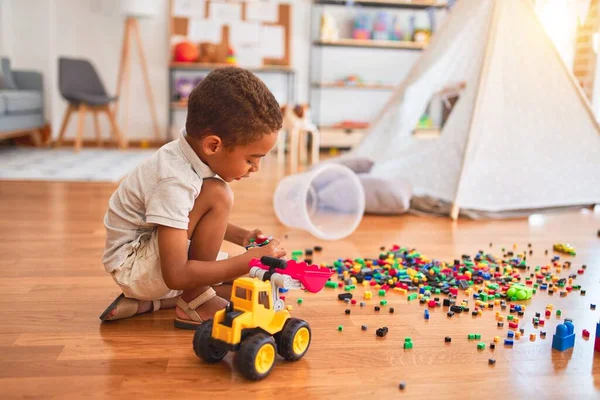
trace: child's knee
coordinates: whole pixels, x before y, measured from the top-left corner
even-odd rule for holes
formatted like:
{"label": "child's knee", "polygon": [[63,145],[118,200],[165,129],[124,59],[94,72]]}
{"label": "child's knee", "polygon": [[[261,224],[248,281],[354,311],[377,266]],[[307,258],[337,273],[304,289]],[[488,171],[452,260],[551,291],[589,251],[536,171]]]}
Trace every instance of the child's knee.
{"label": "child's knee", "polygon": [[203,180],[200,196],[198,197],[204,197],[210,201],[212,205],[229,210],[232,209],[234,197],[231,188],[223,180],[213,178]]}

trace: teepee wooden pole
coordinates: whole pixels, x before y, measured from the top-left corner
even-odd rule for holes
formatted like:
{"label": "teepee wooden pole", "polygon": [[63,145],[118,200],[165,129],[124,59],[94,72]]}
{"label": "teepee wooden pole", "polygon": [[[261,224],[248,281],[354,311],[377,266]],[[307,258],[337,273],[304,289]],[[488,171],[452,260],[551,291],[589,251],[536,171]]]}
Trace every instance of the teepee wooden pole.
{"label": "teepee wooden pole", "polygon": [[465,167],[466,161],[471,145],[472,130],[475,117],[479,109],[482,96],[481,95],[481,91],[482,85],[486,77],[490,64],[492,44],[494,43],[498,24],[499,15],[498,6],[499,0],[495,0],[493,5],[492,14],[492,21],[491,26],[488,32],[485,49],[483,63],[480,73],[476,90],[476,96],[470,120],[465,143],[459,175],[452,207],[450,212],[450,216],[454,221],[458,218],[460,207],[457,202],[460,190],[461,183],[465,172]]}

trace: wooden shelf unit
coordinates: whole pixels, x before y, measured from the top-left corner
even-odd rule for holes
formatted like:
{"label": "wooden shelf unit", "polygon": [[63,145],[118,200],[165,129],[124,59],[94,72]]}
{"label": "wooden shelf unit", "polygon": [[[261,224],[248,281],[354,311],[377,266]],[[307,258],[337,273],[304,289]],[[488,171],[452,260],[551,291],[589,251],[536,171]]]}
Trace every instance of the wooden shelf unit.
{"label": "wooden shelf unit", "polygon": [[413,50],[420,51],[425,49],[427,45],[423,43],[412,42],[408,41],[378,40],[366,40],[358,39],[343,38],[335,40],[315,40],[314,44],[318,46],[348,47],[374,48],[389,49],[394,49]]}
{"label": "wooden shelf unit", "polygon": [[425,9],[433,7],[436,8],[444,8],[448,6],[447,1],[443,0],[435,1],[437,0],[373,0],[363,1],[359,0],[355,1],[337,0],[316,0],[314,4],[331,5],[358,5],[364,7],[384,7],[389,8],[412,9]]}
{"label": "wooden shelf unit", "polygon": [[333,82],[316,82],[311,85],[317,88],[345,89],[370,90],[393,90],[397,87],[395,85],[387,84],[370,83],[354,84],[348,84]]}
{"label": "wooden shelf unit", "polygon": [[[227,67],[235,66],[235,65],[223,63],[193,63],[175,62],[171,62],[169,66],[173,69],[182,70],[210,70]],[[260,67],[254,67],[244,68],[251,71],[256,72],[284,72],[293,73],[294,71],[291,67],[287,66],[279,65],[264,65]]]}

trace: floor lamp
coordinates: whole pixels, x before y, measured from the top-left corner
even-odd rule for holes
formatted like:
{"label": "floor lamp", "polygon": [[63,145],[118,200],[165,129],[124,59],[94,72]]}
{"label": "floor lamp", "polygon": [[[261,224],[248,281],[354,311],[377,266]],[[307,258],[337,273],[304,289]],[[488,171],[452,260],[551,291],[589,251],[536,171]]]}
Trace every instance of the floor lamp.
{"label": "floor lamp", "polygon": [[124,123],[121,125],[127,130],[128,105],[129,101],[129,84],[132,42],[135,41],[138,49],[139,60],[142,71],[142,77],[144,81],[147,99],[153,126],[155,140],[162,141],[158,123],[154,99],[148,73],[148,69],[140,34],[138,19],[156,17],[160,12],[160,2],[156,0],[119,0],[121,12],[125,17],[125,23],[116,93],[119,97],[115,103],[114,113],[117,115],[119,108],[121,98],[124,98],[125,107],[124,114]]}

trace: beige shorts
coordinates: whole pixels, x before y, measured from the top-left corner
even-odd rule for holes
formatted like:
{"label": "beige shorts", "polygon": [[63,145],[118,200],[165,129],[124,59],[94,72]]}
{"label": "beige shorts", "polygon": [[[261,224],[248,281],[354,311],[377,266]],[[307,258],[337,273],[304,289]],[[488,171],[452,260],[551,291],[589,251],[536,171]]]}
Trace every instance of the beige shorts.
{"label": "beige shorts", "polygon": [[[183,291],[177,290],[172,290],[165,284],[162,274],[158,242],[157,229],[153,229],[152,233],[143,234],[133,246],[132,251],[120,267],[120,268],[112,272],[112,276],[123,292],[126,297],[142,300],[153,300],[166,299],[180,296]],[[217,260],[227,259],[228,254],[224,252],[219,252]],[[188,239],[188,250],[191,242]]]}
{"label": "beige shorts", "polygon": [[[151,232],[153,233],[143,234],[133,246],[132,251],[125,260],[119,269],[112,272],[112,276],[123,292],[126,297],[142,300],[156,300],[176,297],[180,295],[182,291],[169,289],[165,283],[162,275],[158,243],[157,231],[156,229]],[[191,243],[188,239],[188,248]]]}

